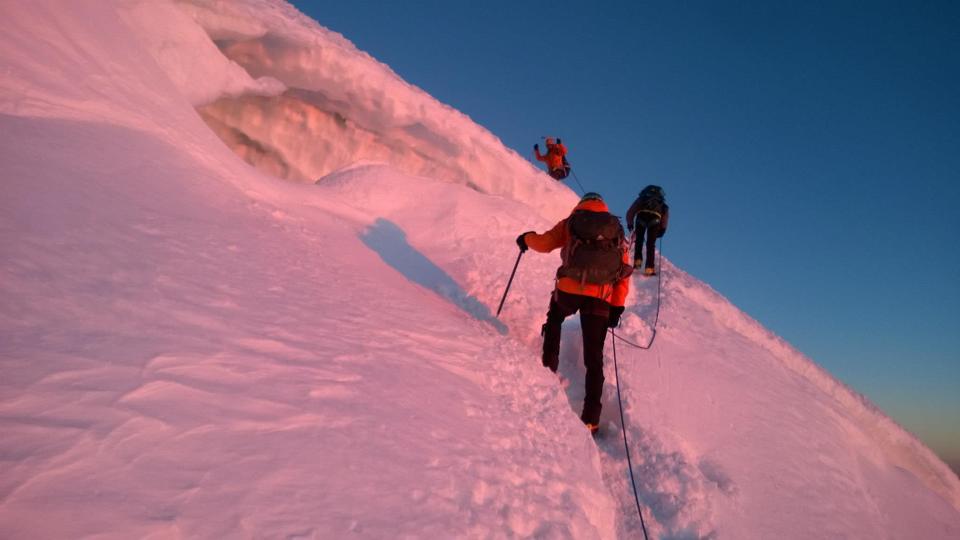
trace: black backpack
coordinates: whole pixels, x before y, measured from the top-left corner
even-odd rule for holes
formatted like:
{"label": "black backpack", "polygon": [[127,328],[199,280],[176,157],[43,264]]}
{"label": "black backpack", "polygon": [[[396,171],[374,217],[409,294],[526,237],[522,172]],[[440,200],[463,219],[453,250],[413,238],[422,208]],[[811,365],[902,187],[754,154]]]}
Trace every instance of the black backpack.
{"label": "black backpack", "polygon": [[558,277],[568,277],[583,283],[602,285],[612,284],[629,275],[633,267],[624,263],[622,258],[625,244],[625,237],[619,218],[607,212],[598,212],[579,210],[574,212],[568,219],[569,241],[562,251],[563,262],[557,273]]}
{"label": "black backpack", "polygon": [[640,192],[639,197],[638,211],[643,212],[648,212],[653,213],[662,218],[666,207],[665,198],[665,193],[661,187],[654,185],[649,185]]}

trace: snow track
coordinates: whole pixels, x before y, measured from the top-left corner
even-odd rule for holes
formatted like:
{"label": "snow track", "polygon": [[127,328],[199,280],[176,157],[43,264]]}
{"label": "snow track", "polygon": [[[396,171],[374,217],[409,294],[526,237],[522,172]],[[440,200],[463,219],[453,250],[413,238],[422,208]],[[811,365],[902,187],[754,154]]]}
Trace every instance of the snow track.
{"label": "snow track", "polygon": [[[713,537],[714,528],[705,480],[705,473],[696,467],[696,457],[673,446],[666,445],[649,429],[631,422],[634,401],[628,381],[641,377],[643,368],[650,368],[649,359],[655,357],[658,351],[637,349],[618,341],[617,351],[627,427],[626,432],[630,446],[639,496],[650,538],[684,539]],[[618,504],[618,538],[642,537],[643,532],[636,509],[623,442],[623,427],[620,420],[613,361],[613,338],[608,335],[605,351],[605,380],[601,434],[596,439],[602,466],[604,480]],[[657,280],[638,276],[634,281],[630,310],[624,314],[621,332],[626,339],[646,343],[650,341],[657,300]],[[582,347],[578,316],[572,316],[565,325],[561,347],[560,375],[568,382],[566,392],[570,409],[578,416],[582,406],[584,369],[582,363]]]}

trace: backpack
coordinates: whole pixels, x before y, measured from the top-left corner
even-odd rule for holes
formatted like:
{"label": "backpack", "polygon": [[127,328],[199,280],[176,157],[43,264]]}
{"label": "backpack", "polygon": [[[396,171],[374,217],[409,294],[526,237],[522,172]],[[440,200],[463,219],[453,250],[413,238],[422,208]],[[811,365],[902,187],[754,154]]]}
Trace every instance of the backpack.
{"label": "backpack", "polygon": [[661,187],[653,185],[649,185],[641,191],[638,199],[639,203],[637,208],[639,212],[648,212],[653,213],[662,218],[666,207],[664,190]]}
{"label": "backpack", "polygon": [[597,212],[577,210],[568,219],[569,241],[562,251],[563,262],[556,276],[572,278],[580,282],[601,285],[612,284],[629,275],[632,270],[631,266],[623,263],[622,259],[625,243],[625,237],[619,218],[607,212]]}

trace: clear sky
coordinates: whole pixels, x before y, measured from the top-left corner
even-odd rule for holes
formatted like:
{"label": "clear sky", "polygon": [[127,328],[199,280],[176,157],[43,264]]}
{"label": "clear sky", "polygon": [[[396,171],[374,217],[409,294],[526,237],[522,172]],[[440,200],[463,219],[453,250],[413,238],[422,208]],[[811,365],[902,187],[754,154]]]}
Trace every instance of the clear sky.
{"label": "clear sky", "polygon": [[531,160],[532,146],[543,135],[562,136],[578,178],[588,190],[602,192],[614,212],[622,214],[647,182],[665,186],[672,213],[663,253],[682,268],[701,279],[882,408],[948,460],[960,465],[960,70],[960,2],[554,2],[368,1],[332,2],[294,0],[296,7],[323,25],[342,34],[410,82],[465,113]]}

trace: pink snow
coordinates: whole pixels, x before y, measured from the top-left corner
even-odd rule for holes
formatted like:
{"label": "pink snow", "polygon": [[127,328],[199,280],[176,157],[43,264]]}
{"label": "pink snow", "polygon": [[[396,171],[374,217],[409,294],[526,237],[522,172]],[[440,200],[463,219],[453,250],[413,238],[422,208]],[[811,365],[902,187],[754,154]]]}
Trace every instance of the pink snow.
{"label": "pink snow", "polygon": [[[640,535],[620,432],[609,339],[602,438],[594,442],[578,420],[583,378],[578,323],[571,318],[564,327],[561,368],[567,387],[539,364],[539,333],[559,256],[525,254],[500,319],[493,316],[517,253],[513,239],[520,231],[547,229],[577,200],[466,117],[405,82],[344,39],[275,0],[223,2],[8,2],[0,42],[0,161],[3,172],[0,229],[0,538],[154,537],[423,538],[635,538]],[[663,259],[660,325],[651,351],[615,343],[633,462],[646,523],[652,538],[960,538],[960,480],[922,444],[873,406],[702,283]],[[239,140],[272,141],[265,169],[282,162],[310,182],[292,182],[255,170],[238,158],[210,128],[218,121]],[[620,334],[630,341],[647,342],[656,305],[657,281],[637,277]],[[327,100],[301,110],[305,90]]]}

